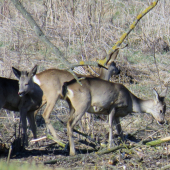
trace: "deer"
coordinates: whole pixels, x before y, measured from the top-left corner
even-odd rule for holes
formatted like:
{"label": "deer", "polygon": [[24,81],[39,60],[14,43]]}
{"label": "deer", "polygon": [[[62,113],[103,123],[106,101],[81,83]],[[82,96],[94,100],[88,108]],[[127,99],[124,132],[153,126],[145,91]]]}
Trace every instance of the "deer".
{"label": "deer", "polygon": [[94,114],[102,114],[109,115],[109,149],[112,145],[113,134],[112,130],[113,122],[115,123],[117,132],[120,136],[123,142],[124,140],[123,132],[120,123],[120,117],[124,117],[131,113],[150,113],[160,124],[164,124],[164,120],[166,109],[166,104],[164,101],[167,92],[167,88],[159,95],[155,89],[153,90],[155,95],[153,99],[144,100],[139,98],[130,92],[123,84],[115,83],[96,78],[86,78],[81,81],[82,86],[74,80],[69,82],[65,82],[63,86],[63,95],[69,104],[70,110],[70,115],[69,119],[67,123],[67,132],[69,139],[70,151],[70,155],[76,155],[75,148],[73,137],[73,129],[75,125],[81,118],[86,112]]}
{"label": "deer", "polygon": [[20,103],[20,98],[18,94],[19,87],[18,85],[18,81],[16,80],[3,77],[0,77],[0,108],[2,108],[12,111],[19,111],[19,107],[18,107]]}
{"label": "deer", "polygon": [[20,71],[17,69],[13,67],[12,68],[13,71],[15,75],[18,79],[19,81],[16,80],[15,82],[17,83],[15,93],[17,90],[17,99],[18,97],[20,101],[17,106],[19,113],[20,111],[20,115],[23,131],[23,146],[28,146],[27,126],[27,124],[26,117],[28,120],[35,140],[37,138],[36,131],[36,126],[34,112],[41,106],[42,102],[43,92],[39,86],[35,83],[33,81],[33,75],[34,77],[37,71],[37,67],[35,66],[30,72],[24,71]]}
{"label": "deer", "polygon": [[[32,113],[34,113],[33,111],[37,109],[37,105],[36,107],[29,107],[32,102],[32,99],[28,96],[23,97],[25,98],[21,98],[18,93],[19,89],[18,81],[17,80],[1,77],[0,78],[0,108],[6,109],[10,111],[16,111],[21,113],[21,119],[23,119],[23,115],[26,113],[22,113],[25,111],[26,108],[28,114],[26,114],[26,118],[27,117],[29,122],[32,124],[31,127],[32,132],[36,131],[36,127],[34,123],[35,122],[34,117]],[[25,136],[26,132],[26,123],[22,120],[24,123],[23,124],[24,128],[23,129],[23,141],[25,141],[25,143],[27,146],[27,142],[26,138],[28,137]],[[34,134],[34,138],[36,138],[36,133],[32,133]]]}
{"label": "deer", "polygon": [[[35,65],[35,66],[31,71],[30,73],[22,71],[19,70],[13,67],[12,68],[13,71],[16,77],[18,78],[19,82],[19,95],[22,97],[28,96],[32,96],[33,92],[40,94],[39,92],[42,91],[42,96],[38,94],[37,101],[34,102],[37,103],[42,103],[38,105],[34,111],[34,116],[37,116],[36,115],[38,111],[42,106],[46,104],[46,106],[42,116],[44,119],[48,130],[50,131],[54,138],[59,139],[59,138],[56,133],[55,130],[51,124],[49,119],[51,111],[52,111],[58,99],[63,99],[62,91],[62,87],[64,83],[65,82],[70,81],[75,78],[74,77],[71,73],[65,70],[53,69],[49,69],[42,72],[36,74],[37,70],[37,65]],[[101,75],[100,77],[101,79],[106,77],[110,78],[113,74],[119,74],[120,70],[116,67],[116,65],[114,61],[118,55],[119,49],[116,49],[114,52],[109,55],[109,58],[107,62],[106,67],[108,67],[108,71],[104,71],[104,67],[101,67]],[[26,111],[22,111],[25,113],[21,113],[21,117],[22,123],[24,129],[24,133],[26,136],[26,115],[31,114],[32,119],[30,119],[29,123],[31,127],[31,128],[34,138],[36,138],[35,118],[33,120],[33,113],[26,113]],[[28,104],[29,106],[34,108],[34,104],[29,102]],[[23,101],[27,102],[23,99]]]}

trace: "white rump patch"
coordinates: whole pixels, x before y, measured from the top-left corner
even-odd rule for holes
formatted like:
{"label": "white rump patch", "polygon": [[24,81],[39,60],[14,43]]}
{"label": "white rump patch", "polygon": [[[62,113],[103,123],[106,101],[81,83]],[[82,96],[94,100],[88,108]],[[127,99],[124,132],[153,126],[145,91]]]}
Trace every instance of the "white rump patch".
{"label": "white rump patch", "polygon": [[41,85],[40,81],[37,77],[36,75],[32,77],[34,78],[33,79],[34,83],[38,84],[40,86]]}
{"label": "white rump patch", "polygon": [[70,98],[72,98],[74,96],[74,92],[72,90],[68,89],[68,94],[66,95]]}

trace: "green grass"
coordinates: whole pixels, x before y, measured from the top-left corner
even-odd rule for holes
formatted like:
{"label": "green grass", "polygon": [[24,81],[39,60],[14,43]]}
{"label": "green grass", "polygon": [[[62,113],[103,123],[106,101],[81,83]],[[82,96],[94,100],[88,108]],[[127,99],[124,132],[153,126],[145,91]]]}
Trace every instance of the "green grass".
{"label": "green grass", "polygon": [[143,85],[139,84],[131,84],[133,85],[129,85],[131,86],[127,88],[132,92],[132,93],[141,98],[145,99],[146,97],[146,99],[149,98],[153,98],[154,94],[153,95],[153,90],[151,90],[155,87],[152,87],[152,84],[147,84]]}
{"label": "green grass", "polygon": [[151,55],[146,55],[144,54],[140,51],[133,51],[130,50],[126,51],[126,53],[127,59],[130,64],[137,64],[141,63],[142,65],[142,63],[149,64],[153,64],[154,62],[154,57]]}
{"label": "green grass", "polygon": [[46,170],[52,170],[52,168],[42,166],[42,165],[37,166],[37,165],[34,164],[36,163],[30,163],[32,164],[28,163],[25,164],[21,163],[11,163],[7,164],[7,162],[1,161],[0,162],[0,170],[43,170],[41,169]]}

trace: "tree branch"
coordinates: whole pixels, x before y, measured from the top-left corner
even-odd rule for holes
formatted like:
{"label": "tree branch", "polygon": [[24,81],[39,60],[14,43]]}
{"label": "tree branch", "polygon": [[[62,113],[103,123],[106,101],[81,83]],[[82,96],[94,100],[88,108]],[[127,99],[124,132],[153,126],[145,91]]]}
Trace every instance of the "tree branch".
{"label": "tree branch", "polygon": [[136,26],[138,22],[139,22],[142,17],[143,17],[151,10],[156,6],[159,0],[155,0],[157,1],[152,2],[150,6],[148,7],[136,17],[135,21],[131,24],[128,31],[124,33],[123,34],[113,47],[110,49],[106,58],[102,60],[98,60],[98,63],[102,65],[105,65],[106,64],[110,53],[114,52],[117,48],[117,47],[121,45],[124,40]]}
{"label": "tree branch", "polygon": [[[90,61],[80,61],[79,63],[75,64],[70,63],[64,56],[64,54],[54,45],[50,41],[45,35],[39,26],[33,18],[29,12],[27,12],[27,11],[19,0],[11,0],[15,6],[18,10],[28,22],[35,33],[41,41],[45,43],[48,48],[53,52],[60,61],[60,62],[64,64],[65,68],[70,72],[72,73],[72,71],[71,71],[74,67],[81,66],[89,65],[96,66],[98,67],[98,63]],[[77,78],[76,75],[75,78]]]}
{"label": "tree branch", "polygon": [[48,47],[48,48],[52,50],[59,60],[68,67],[69,67],[70,63],[63,57],[65,55],[55,46],[54,46],[44,34],[40,27],[38,25],[29,12],[28,13],[24,7],[23,7],[22,3],[18,0],[11,0],[15,6],[18,10],[28,22],[33,30],[34,30],[35,33],[41,41],[45,43]]}
{"label": "tree branch", "polygon": [[11,0],[15,6],[21,13],[26,20],[27,20],[31,27],[34,31],[40,40],[46,44],[49,49],[53,52],[62,64],[64,64],[66,70],[68,70],[75,78],[81,85],[78,78],[75,73],[74,75],[73,69],[74,67],[81,66],[89,65],[94,66],[99,66],[99,64],[105,66],[109,58],[109,54],[113,52],[117,49],[117,47],[121,45],[121,44],[124,40],[130,33],[135,27],[142,17],[148,13],[149,11],[155,7],[158,1],[158,0],[153,2],[153,3],[141,13],[137,16],[135,21],[130,25],[130,29],[125,33],[124,33],[114,46],[112,48],[109,52],[107,56],[104,60],[99,60],[97,61],[98,63],[90,61],[81,61],[75,64],[70,63],[64,56],[64,54],[52,43],[49,40],[44,34],[40,27],[38,25],[29,12],[28,13],[19,0]]}
{"label": "tree branch", "polygon": [[52,43],[50,41],[45,35],[41,29],[33,18],[29,12],[27,12],[27,11],[19,0],[11,0],[15,6],[21,13],[23,17],[27,20],[31,27],[34,31],[35,33],[42,42],[45,43],[48,48],[54,53],[59,60],[65,67],[65,69],[71,73],[81,86],[81,83],[76,75],[73,71],[73,68],[79,66],[83,66],[87,65],[98,66],[98,64],[99,63],[90,61],[84,62],[86,61],[80,61],[79,63],[75,64],[70,63],[64,56],[64,54]]}

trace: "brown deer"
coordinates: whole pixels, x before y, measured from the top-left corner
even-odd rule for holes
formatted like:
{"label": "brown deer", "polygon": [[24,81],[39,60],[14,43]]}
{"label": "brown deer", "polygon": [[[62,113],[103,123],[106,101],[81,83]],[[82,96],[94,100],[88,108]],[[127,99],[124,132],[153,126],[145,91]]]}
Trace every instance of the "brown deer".
{"label": "brown deer", "polygon": [[165,123],[164,122],[165,113],[166,109],[166,105],[164,101],[167,92],[167,88],[160,96],[154,89],[155,97],[154,99],[147,100],[143,100],[137,97],[130,92],[123,84],[113,83],[96,78],[86,78],[83,80],[81,80],[82,86],[81,86],[74,80],[63,85],[63,95],[66,97],[71,109],[70,110],[70,117],[67,123],[67,132],[69,137],[70,151],[70,155],[75,155],[75,148],[73,139],[72,134],[73,136],[73,131],[74,125],[78,122],[85,112],[96,114],[104,114],[109,115],[109,147],[111,146],[112,140],[112,127],[113,121],[115,122],[117,131],[120,136],[122,140],[124,140],[119,118],[135,112],[144,113],[149,113],[161,124]]}
{"label": "brown deer", "polygon": [[[44,119],[47,126],[47,127],[55,138],[58,138],[53,127],[50,122],[49,118],[51,111],[52,111],[55,104],[58,99],[63,97],[62,94],[62,87],[64,83],[73,79],[74,79],[73,75],[67,71],[63,70],[55,69],[49,69],[35,75],[35,74],[37,70],[37,66],[35,66],[30,73],[24,72],[22,72],[14,68],[13,67],[13,71],[16,76],[19,80],[19,92],[20,96],[24,97],[25,95],[30,97],[31,98],[33,91],[39,94],[40,89],[37,87],[40,87],[42,91],[43,94],[42,99],[40,95],[37,96],[37,99],[38,105],[41,101],[41,106],[45,105],[43,104],[47,104],[44,111],[42,115]],[[119,70],[114,62],[118,54],[119,50],[118,48],[115,52],[111,53],[108,61],[106,66],[108,67],[108,71],[103,74],[101,78],[106,77],[110,78],[109,76],[113,74],[118,74]],[[21,112],[21,114],[22,122],[24,130],[25,135],[26,133],[26,108],[23,115]],[[32,127],[34,136],[35,138],[36,136],[35,122],[29,122]],[[101,72],[104,72],[104,68],[101,68]],[[35,111],[35,116],[38,111],[39,110]],[[35,86],[35,84],[40,86]],[[29,106],[31,107],[33,103]],[[31,116],[32,118],[32,114],[31,112]],[[26,100],[25,103],[26,105]],[[28,105],[30,104],[29,102]],[[38,108],[39,104],[37,107]],[[27,115],[28,117],[28,112]]]}
{"label": "brown deer", "polygon": [[[23,130],[23,140],[25,143],[25,145],[28,145],[27,130],[27,124],[26,117],[27,117],[30,124],[31,129],[33,133],[34,138],[36,138],[36,127],[34,115],[35,110],[36,110],[41,106],[42,102],[43,91],[41,89],[37,84],[33,82],[33,76],[35,76],[37,70],[37,66],[36,66],[29,72],[25,71],[21,71],[21,72],[15,68],[14,67],[12,68],[15,75],[19,80],[19,82],[17,81],[17,87],[15,91],[17,90],[17,99],[20,95],[20,103],[19,101],[17,108],[18,106],[19,110],[16,110],[20,112],[21,121]],[[18,88],[18,83],[19,83],[19,87]]]}

